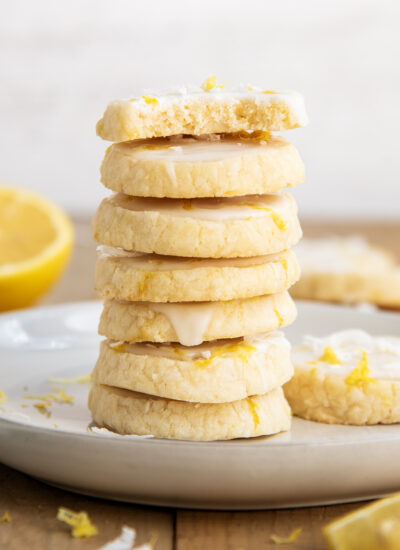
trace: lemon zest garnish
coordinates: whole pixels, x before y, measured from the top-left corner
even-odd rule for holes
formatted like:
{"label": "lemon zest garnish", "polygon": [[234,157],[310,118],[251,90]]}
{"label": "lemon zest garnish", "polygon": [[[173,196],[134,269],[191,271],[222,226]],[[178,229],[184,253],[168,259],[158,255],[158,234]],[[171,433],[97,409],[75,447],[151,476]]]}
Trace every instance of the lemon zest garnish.
{"label": "lemon zest garnish", "polygon": [[278,94],[280,93],[272,90],[266,90],[261,93],[266,94]]}
{"label": "lemon zest garnish", "polygon": [[158,99],[154,97],[146,95],[143,95],[142,97],[144,100],[146,104],[151,104],[158,105],[159,103]]}
{"label": "lemon zest garnish", "polygon": [[253,87],[249,86],[248,87],[248,91],[252,91],[253,89]]}
{"label": "lemon zest garnish", "polygon": [[50,410],[49,412],[48,408],[51,404],[51,402],[42,402],[38,403],[35,403],[33,406],[37,409],[39,413],[43,414],[45,417],[49,418],[51,415]]}
{"label": "lemon zest garnish", "polygon": [[334,365],[336,364],[340,365],[343,364],[338,358],[335,352],[331,346],[329,346],[324,348],[323,353],[319,358],[318,361],[326,362]]}
{"label": "lemon zest garnish", "polygon": [[51,405],[51,402],[49,401],[45,402],[43,402],[35,403],[33,406],[38,409],[44,409]]}
{"label": "lemon zest garnish", "polygon": [[139,293],[143,293],[146,289],[147,283],[148,281],[154,278],[155,274],[151,272],[143,271],[143,280],[138,282],[138,289]]}
{"label": "lemon zest garnish", "polygon": [[274,534],[270,536],[270,539],[276,544],[289,544],[297,540],[302,531],[302,528],[297,528],[292,531],[287,537],[282,537]]}
{"label": "lemon zest garnish", "polygon": [[186,355],[184,351],[176,347],[174,347],[173,350],[173,352],[177,354],[180,357],[184,359],[186,358]]}
{"label": "lemon zest garnish", "polygon": [[284,258],[280,260],[281,265],[283,266],[285,272],[287,271],[288,267],[286,258]]}
{"label": "lemon zest garnish", "polygon": [[370,376],[370,370],[368,364],[368,357],[366,352],[362,350],[361,353],[362,354],[356,366],[346,378],[345,383],[350,386],[354,386],[361,387],[366,385],[370,383],[374,383],[377,381]]}
{"label": "lemon zest garnish", "polygon": [[250,397],[247,400],[248,405],[251,413],[253,417],[255,429],[256,428],[260,425],[260,419],[258,413],[259,407],[259,403],[255,401]]}
{"label": "lemon zest garnish", "polygon": [[67,395],[64,389],[57,389],[52,391],[57,394],[55,397],[55,401],[61,403],[67,403],[71,404],[74,402],[75,398],[74,396]]}
{"label": "lemon zest garnish", "polygon": [[7,395],[4,392],[0,391],[0,404],[4,404],[8,399]]}
{"label": "lemon zest garnish", "polygon": [[204,82],[202,83],[201,88],[206,92],[210,91],[211,89],[216,88],[223,89],[225,85],[226,84],[217,84],[217,80],[215,75],[211,75],[207,78],[206,78]]}
{"label": "lemon zest garnish", "polygon": [[206,359],[200,359],[195,361],[195,365],[199,367],[204,367],[209,365],[216,357],[234,353],[237,357],[244,361],[247,361],[252,352],[256,351],[258,349],[255,347],[247,344],[241,343],[243,344],[235,344],[228,346],[223,346],[215,349],[213,353],[210,358]]}
{"label": "lemon zest garnish", "polygon": [[50,394],[45,394],[43,395],[25,395],[24,397],[25,399],[36,400],[44,401],[49,402],[54,401],[55,397],[54,395]]}
{"label": "lemon zest garnish", "polygon": [[281,216],[280,216],[273,210],[267,207],[263,207],[257,204],[253,203],[250,203],[246,205],[253,209],[259,210],[263,210],[271,214],[272,219],[276,226],[282,231],[286,231],[287,229],[287,225],[286,223]]}
{"label": "lemon zest garnish", "polygon": [[274,308],[273,310],[279,322],[279,327],[283,326],[284,320],[277,308]]}
{"label": "lemon zest garnish", "polygon": [[274,211],[270,209],[268,209],[271,214],[273,221],[278,228],[279,229],[282,231],[286,231],[287,230],[287,226],[285,221]]}
{"label": "lemon zest garnish", "polygon": [[91,379],[91,375],[81,375],[83,376],[79,376],[72,378],[64,378],[50,377],[47,379],[51,382],[62,384],[73,384],[80,383],[78,384],[90,383]]}
{"label": "lemon zest garnish", "polygon": [[309,372],[310,375],[314,375],[315,374],[317,370],[316,367],[314,367],[310,369]]}
{"label": "lemon zest garnish", "polygon": [[122,342],[117,342],[115,343],[110,343],[109,345],[114,351],[119,352],[124,352],[125,350],[125,344]]}
{"label": "lemon zest garnish", "polygon": [[10,523],[12,520],[11,516],[8,511],[5,511],[3,515],[0,518],[0,523]]}
{"label": "lemon zest garnish", "polygon": [[96,526],[92,524],[88,515],[86,511],[76,512],[69,509],[63,507],[59,507],[57,515],[57,519],[66,523],[72,527],[72,536],[76,538],[91,537],[98,534],[98,530]]}
{"label": "lemon zest garnish", "polygon": [[[64,389],[55,389],[52,394],[38,395],[25,395],[24,397],[25,399],[36,400],[44,402],[46,406],[50,406],[52,402],[67,403],[73,403],[75,398],[66,394]],[[36,406],[41,404],[35,404],[36,408],[41,408]]]}
{"label": "lemon zest garnish", "polygon": [[130,98],[129,101],[134,102],[132,101],[136,101],[139,99],[137,98],[133,97],[135,98]]}

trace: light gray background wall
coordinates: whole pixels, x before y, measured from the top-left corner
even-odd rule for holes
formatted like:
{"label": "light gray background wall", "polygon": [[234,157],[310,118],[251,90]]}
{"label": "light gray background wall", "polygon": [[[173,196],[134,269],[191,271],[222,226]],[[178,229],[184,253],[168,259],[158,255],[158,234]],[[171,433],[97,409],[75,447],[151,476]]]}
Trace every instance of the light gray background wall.
{"label": "light gray background wall", "polygon": [[109,99],[138,95],[143,88],[163,88],[184,83],[200,83],[212,72],[222,81],[254,83],[266,88],[300,90],[305,96],[311,121],[307,129],[289,132],[285,135],[299,146],[307,167],[307,182],[296,193],[303,216],[318,218],[400,218],[400,156],[398,150],[398,127],[400,123],[400,3],[395,0],[281,0],[272,2],[267,0],[144,0],[67,0],[13,0],[2,4],[0,23],[0,180],[19,184],[47,194],[72,212],[91,213],[105,192],[98,182],[98,167],[107,144],[95,136],[94,126]]}

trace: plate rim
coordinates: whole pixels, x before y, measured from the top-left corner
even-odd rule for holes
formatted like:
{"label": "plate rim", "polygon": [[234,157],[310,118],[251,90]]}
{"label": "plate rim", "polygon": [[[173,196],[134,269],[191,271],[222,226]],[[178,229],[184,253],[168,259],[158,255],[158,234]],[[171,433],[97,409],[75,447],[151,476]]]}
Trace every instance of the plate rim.
{"label": "plate rim", "polygon": [[[135,443],[145,445],[155,441],[158,445],[171,445],[188,447],[201,445],[228,448],[232,448],[232,444],[229,440],[199,441],[157,438],[152,436],[126,436],[110,432],[110,434],[84,432],[72,429],[37,426],[25,420],[8,417],[0,411],[0,425],[28,428],[32,432],[38,432],[42,434],[59,434],[55,437],[63,435],[86,439],[90,437],[100,440],[110,440],[122,442],[123,445]],[[64,302],[40,306],[35,306],[9,312],[0,312],[0,323],[8,318],[23,317],[32,318],[45,315],[57,310],[74,309],[78,307],[87,308],[101,307],[103,301],[98,299],[78,301]],[[332,309],[343,312],[349,311],[368,316],[375,315],[392,320],[397,319],[400,323],[400,313],[395,311],[389,311],[378,308],[374,311],[364,311],[352,305],[308,300],[295,300],[299,306],[312,307],[323,310]],[[273,441],[273,435],[270,440],[263,448],[274,447],[291,447],[298,446],[302,447],[323,446],[345,446],[355,444],[352,439],[336,435],[334,439],[321,441],[318,437],[298,441],[284,440]],[[237,448],[255,448],[254,442],[260,438],[243,438],[234,440],[238,443]],[[400,439],[400,432],[396,434],[374,435],[374,441],[379,442],[395,441]],[[335,425],[297,418],[297,420],[328,428]],[[357,439],[357,444],[371,441],[371,438]],[[348,428],[360,428],[360,426],[347,425]],[[12,353],[18,353],[18,348],[13,348]],[[400,424],[392,424],[393,428]],[[366,425],[361,427],[375,427]]]}

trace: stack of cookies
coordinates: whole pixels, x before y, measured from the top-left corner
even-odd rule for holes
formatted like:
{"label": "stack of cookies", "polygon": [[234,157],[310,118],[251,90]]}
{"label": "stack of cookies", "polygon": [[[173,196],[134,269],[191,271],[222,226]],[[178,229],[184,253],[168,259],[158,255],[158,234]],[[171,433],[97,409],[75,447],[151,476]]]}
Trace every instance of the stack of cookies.
{"label": "stack of cookies", "polygon": [[293,197],[281,189],[300,184],[304,179],[304,167],[295,146],[269,133],[306,125],[307,119],[302,98],[294,92],[280,93],[247,87],[227,92],[210,77],[198,91],[183,90],[162,96],[148,96],[111,102],[97,126],[98,135],[115,143],[107,150],[101,170],[103,184],[116,193],[102,202],[93,221],[94,237],[100,244],[94,284],[105,300],[98,332],[105,336],[93,374],[89,405],[95,422],[122,434],[152,435],[164,438],[210,440],[267,435],[290,429],[290,414],[281,386],[293,376],[289,344],[278,329],[293,322],[297,311],[287,291],[299,278],[298,262],[290,248],[300,240],[301,232]]}

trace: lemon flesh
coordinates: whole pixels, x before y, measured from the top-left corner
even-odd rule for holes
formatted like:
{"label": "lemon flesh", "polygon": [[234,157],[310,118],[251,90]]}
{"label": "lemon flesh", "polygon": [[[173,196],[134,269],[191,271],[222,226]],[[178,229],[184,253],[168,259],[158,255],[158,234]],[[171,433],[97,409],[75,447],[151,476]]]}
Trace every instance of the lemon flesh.
{"label": "lemon flesh", "polygon": [[28,191],[10,187],[0,186],[0,311],[15,309],[31,305],[55,283],[63,271],[71,254],[73,242],[73,228],[71,222],[61,209],[43,198]]}
{"label": "lemon flesh", "polygon": [[397,494],[392,497],[380,500],[368,505],[332,522],[323,528],[324,536],[329,550],[400,550],[400,494]]}

